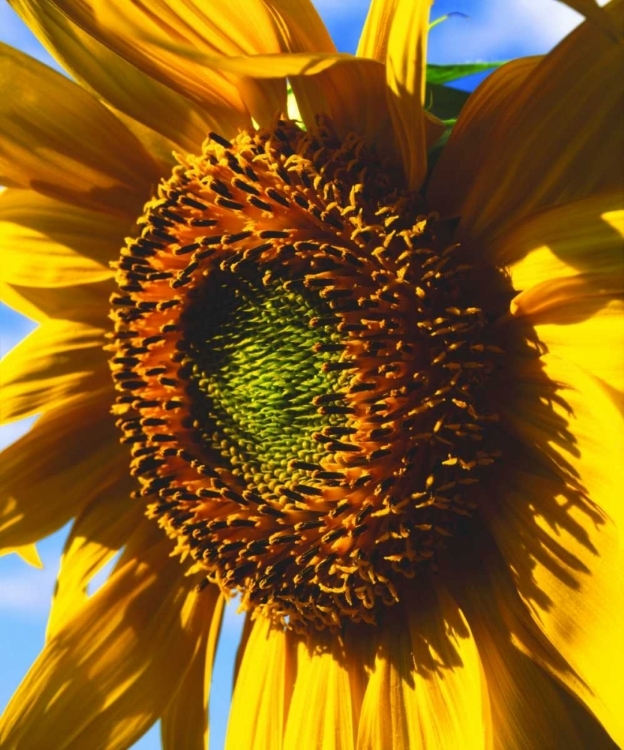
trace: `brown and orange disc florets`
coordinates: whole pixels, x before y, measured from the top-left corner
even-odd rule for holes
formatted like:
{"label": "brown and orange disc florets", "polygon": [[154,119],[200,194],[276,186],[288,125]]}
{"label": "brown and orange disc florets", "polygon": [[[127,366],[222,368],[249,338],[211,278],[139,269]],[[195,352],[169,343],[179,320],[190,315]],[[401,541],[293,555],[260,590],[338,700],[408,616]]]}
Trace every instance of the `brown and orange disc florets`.
{"label": "brown and orange disc florets", "polygon": [[463,280],[469,269],[458,260],[448,227],[426,213],[417,198],[396,187],[401,181],[363,139],[352,135],[341,142],[325,122],[313,135],[282,119],[272,130],[242,133],[230,142],[212,133],[199,156],[185,156],[145,210],[140,237],[128,243],[118,264],[119,293],[111,299],[116,327],[111,365],[119,394],[115,408],[151,513],[222,589],[241,593],[244,606],[261,610],[294,627],[338,627],[347,620],[374,621],[381,606],[398,602],[402,582],[430,564],[460,517],[471,514],[475,506],[474,485],[497,453],[488,443],[486,425],[494,418],[481,403],[483,388],[500,350],[486,339],[485,315],[469,298]]}

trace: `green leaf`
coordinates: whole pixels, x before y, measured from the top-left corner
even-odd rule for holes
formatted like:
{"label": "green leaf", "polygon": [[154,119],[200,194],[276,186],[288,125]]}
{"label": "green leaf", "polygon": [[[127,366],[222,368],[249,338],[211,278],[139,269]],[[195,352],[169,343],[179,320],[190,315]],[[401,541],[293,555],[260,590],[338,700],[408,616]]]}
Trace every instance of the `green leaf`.
{"label": "green leaf", "polygon": [[471,93],[450,87],[432,83],[427,85],[425,104],[427,110],[442,120],[455,120]]}
{"label": "green leaf", "polygon": [[489,62],[446,64],[428,64],[426,74],[427,82],[433,84],[443,84],[478,73],[495,69],[506,63],[505,62]]}

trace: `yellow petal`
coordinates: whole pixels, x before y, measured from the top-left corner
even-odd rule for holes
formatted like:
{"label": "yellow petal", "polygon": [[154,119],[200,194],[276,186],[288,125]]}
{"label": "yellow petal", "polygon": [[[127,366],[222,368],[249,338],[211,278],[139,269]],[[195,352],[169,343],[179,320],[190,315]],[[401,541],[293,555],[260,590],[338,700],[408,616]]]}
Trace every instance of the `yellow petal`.
{"label": "yellow petal", "polygon": [[[541,358],[548,379],[560,385],[557,396],[546,409],[548,393],[538,372],[532,376],[529,368],[519,372],[516,391],[507,395],[508,408],[501,410],[502,424],[524,442],[550,457],[551,480],[541,467],[512,494],[490,522],[510,566],[517,571],[518,592],[527,602],[535,622],[569,665],[568,670],[557,664],[545,665],[592,710],[618,744],[624,743],[624,724],[619,686],[624,663],[624,647],[621,635],[624,562],[620,537],[624,522],[624,476],[620,469],[624,446],[624,418],[598,381],[580,368],[551,354]],[[543,390],[541,407],[535,402]]]}
{"label": "yellow petal", "polygon": [[394,15],[397,5],[397,0],[371,0],[367,16],[360,38],[356,55],[377,60],[385,64],[388,50],[388,41]]}
{"label": "yellow petal", "polygon": [[[511,229],[492,249],[492,259],[499,265],[509,266],[514,288],[521,291],[556,277],[566,277],[582,274],[586,277],[593,273],[618,275],[624,260],[623,242],[624,218],[622,207],[624,203],[624,193],[620,192],[601,193],[545,210],[524,219]],[[612,283],[621,287],[622,279],[618,277]]]}
{"label": "yellow petal", "polygon": [[276,627],[272,627],[268,618],[258,617],[254,622],[244,653],[235,685],[231,706],[225,750],[282,750],[284,729],[293,682],[293,662],[295,651],[292,636]]}
{"label": "yellow petal", "polygon": [[403,159],[404,168],[409,188],[419,190],[427,170],[427,158],[426,121],[424,111],[426,48],[431,0],[396,0],[389,34],[386,63],[389,105],[398,147]]}
{"label": "yellow petal", "polygon": [[91,36],[58,10],[52,3],[43,3],[32,0],[12,0],[12,5],[44,45],[72,75],[76,80],[90,88],[117,109],[166,137],[179,147],[192,152],[198,151],[207,133],[218,125],[206,110],[147,75]]}
{"label": "yellow petal", "polygon": [[161,734],[163,750],[205,750],[208,746],[208,705],[214,658],[222,620],[224,600],[216,586],[210,586],[204,594],[205,598],[214,597],[216,601],[209,626],[204,627],[201,644],[192,661],[190,667],[173,699],[161,718]]}
{"label": "yellow petal", "polygon": [[434,168],[427,189],[428,202],[431,208],[446,217],[455,217],[460,215],[482,163],[490,150],[492,136],[500,119],[517,96],[520,89],[541,58],[537,57],[528,57],[511,61],[493,72],[468,99]]}
{"label": "yellow petal", "polygon": [[516,592],[503,560],[484,529],[472,528],[472,538],[462,545],[453,575],[455,593],[466,615],[476,642],[488,687],[494,746],[506,750],[524,750],[535,747],[552,748],[579,748],[592,747],[608,749],[611,745],[599,724],[560,688],[547,672],[534,662],[541,658],[550,662],[563,662],[533,626]]}
{"label": "yellow petal", "polygon": [[103,488],[83,509],[74,522],[64,547],[47,627],[46,639],[52,638],[83,604],[87,598],[87,588],[92,578],[126,542],[144,514],[144,507],[140,502],[131,499],[131,493],[136,485],[129,475],[124,475]]}
{"label": "yellow petal", "polygon": [[[573,200],[612,188],[621,188],[624,178],[621,166],[624,161],[624,130],[618,124],[624,102],[624,77],[615,74],[621,68],[621,45],[590,21],[586,21],[542,60],[500,116],[490,138],[490,146],[477,175],[461,206],[462,224],[473,238],[502,236],[509,225],[540,209]],[[624,16],[624,4],[618,0],[605,8],[615,23],[621,24]]]}
{"label": "yellow petal", "polygon": [[109,403],[101,392],[88,397],[81,397],[47,413],[36,422],[29,432],[2,452],[0,462],[0,548],[12,548],[30,544],[60,528],[87,503],[101,494],[105,496],[106,490],[127,472],[127,455],[119,444],[113,421],[108,413]]}
{"label": "yellow petal", "polygon": [[298,645],[297,654],[297,674],[288,716],[283,748],[287,750],[300,750],[305,747],[321,750],[353,750],[355,736],[349,670],[338,654],[333,653],[330,644],[322,644],[318,649],[302,640]]}
{"label": "yellow petal", "polygon": [[95,38],[156,80],[189,98],[211,113],[217,130],[227,136],[234,133],[237,127],[249,126],[251,115],[261,124],[266,124],[277,112],[285,111],[286,91],[283,81],[259,82],[246,78],[234,80],[205,67],[196,59],[196,54],[208,56],[228,56],[285,51],[301,37],[297,34],[291,34],[288,15],[284,17],[278,12],[283,3],[277,5],[277,12],[258,0],[244,3],[162,2],[129,5],[121,0],[103,3],[92,0],[78,5],[67,0],[60,0],[56,3],[71,19]]}
{"label": "yellow petal", "polygon": [[55,750],[121,750],[133,744],[162,713],[177,690],[193,659],[214,612],[215,598],[197,592],[184,575],[179,560],[169,557],[171,543],[165,540],[150,547],[125,564],[85,605],[46,646],[12,699],[0,724],[0,745],[7,750],[48,747],[52,737]]}
{"label": "yellow petal", "polygon": [[32,320],[42,323],[49,318],[57,318],[84,322],[100,328],[109,326],[108,314],[110,307],[109,300],[116,287],[114,280],[61,287],[31,287],[7,284],[0,281],[0,301]]}
{"label": "yellow petal", "polygon": [[128,225],[96,212],[62,203],[31,191],[9,189],[0,194],[0,243],[3,249],[3,261],[0,267],[0,279],[9,284],[50,287],[93,282],[111,278],[114,273],[109,263],[118,257]]}
{"label": "yellow petal", "polygon": [[34,414],[61,404],[76,395],[101,389],[111,381],[102,347],[104,343],[103,330],[83,323],[49,319],[24,339],[3,358],[0,370],[0,387],[2,398],[0,417],[3,423]]}
{"label": "yellow petal", "polygon": [[3,136],[0,146],[0,184],[31,189],[66,202],[135,219],[159,177],[155,164],[130,132],[97,100],[68,79],[16,50],[1,44],[0,49],[0,84],[4,93],[0,105],[0,126]]}
{"label": "yellow petal", "polygon": [[33,542],[32,544],[28,544],[17,547],[12,547],[0,548],[0,556],[12,553],[15,553],[30,565],[41,570],[44,566],[39,555],[36,545]]}
{"label": "yellow petal", "polygon": [[513,287],[521,292],[511,303],[512,312],[529,320],[542,343],[553,353],[588,369],[618,391],[624,392],[624,304],[621,299],[624,292],[624,210],[610,210],[624,204],[624,196],[617,194],[602,194],[543,212],[523,222],[507,236],[496,253],[499,262],[508,262]]}
{"label": "yellow petal", "polygon": [[350,133],[357,133],[366,137],[368,143],[375,143],[378,149],[388,152],[394,148],[392,126],[389,109],[387,105],[385,73],[383,65],[376,61],[354,58],[344,58],[344,63],[337,58],[338,63],[314,75],[295,75],[288,73],[303,120],[308,128],[314,128],[317,122],[316,118],[320,113],[329,116],[339,136],[344,137]]}
{"label": "yellow petal", "polygon": [[357,750],[410,750],[417,748],[440,750],[447,748],[486,748],[490,746],[490,735],[487,693],[483,678],[479,655],[470,628],[457,604],[439,581],[429,581],[428,585],[411,598],[412,604],[408,617],[392,609],[381,628],[381,642],[364,699],[359,727]]}

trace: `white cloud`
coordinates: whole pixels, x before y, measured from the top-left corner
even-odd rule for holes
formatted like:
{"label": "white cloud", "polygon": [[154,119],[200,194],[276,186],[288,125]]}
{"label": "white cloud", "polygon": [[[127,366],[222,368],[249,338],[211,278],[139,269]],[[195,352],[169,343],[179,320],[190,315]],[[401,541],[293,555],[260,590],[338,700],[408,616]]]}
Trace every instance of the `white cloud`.
{"label": "white cloud", "polygon": [[433,31],[430,40],[430,58],[436,62],[490,60],[545,53],[581,22],[582,18],[578,13],[557,0],[507,0],[503,2],[475,2],[471,0],[456,0],[455,10],[465,13],[469,18],[456,17],[446,21]]}
{"label": "white cloud", "polygon": [[4,614],[23,615],[34,617],[45,616],[49,610],[55,579],[55,572],[49,569],[41,570],[28,568],[22,572],[0,576],[0,612]]}
{"label": "white cloud", "polygon": [[29,430],[36,417],[32,417],[21,420],[17,422],[3,425],[0,426],[0,451],[15,441]]}

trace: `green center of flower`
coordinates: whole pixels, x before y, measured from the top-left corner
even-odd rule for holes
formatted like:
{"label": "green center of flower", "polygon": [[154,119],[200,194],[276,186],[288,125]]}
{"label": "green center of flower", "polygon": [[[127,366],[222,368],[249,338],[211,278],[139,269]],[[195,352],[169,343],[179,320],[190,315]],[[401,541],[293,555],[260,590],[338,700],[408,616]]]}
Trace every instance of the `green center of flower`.
{"label": "green center of flower", "polygon": [[265,286],[260,279],[246,278],[240,273],[234,280],[229,273],[216,273],[207,280],[206,287],[185,316],[185,324],[190,382],[187,389],[202,440],[219,449],[223,458],[231,464],[234,475],[263,489],[274,490],[277,483],[287,481],[290,461],[294,458],[313,463],[321,459],[320,446],[313,438],[315,432],[342,421],[341,415],[320,414],[314,403],[317,399],[329,398],[341,388],[339,372],[327,371],[326,365],[339,360],[339,334],[311,328],[310,323],[317,316],[322,305],[315,304],[308,294],[287,289],[280,283],[272,282]]}
{"label": "green center of flower", "polygon": [[241,592],[243,606],[258,609],[293,628],[340,628],[346,620],[375,622],[381,608],[400,601],[402,582],[431,566],[460,521],[477,507],[479,479],[497,457],[497,443],[484,394],[501,352],[490,338],[486,315],[474,304],[476,286],[451,239],[451,228],[425,212],[418,198],[396,188],[401,178],[359,137],[340,140],[325,122],[316,133],[304,133],[293,122],[281,121],[271,130],[241,134],[231,142],[212,134],[199,156],[185,156],[145,211],[140,236],[124,247],[118,266],[119,293],[111,299],[116,329],[110,362],[118,391],[116,410],[124,441],[132,446],[132,471],[139,479],[148,511],[206,576],[224,590]]}

